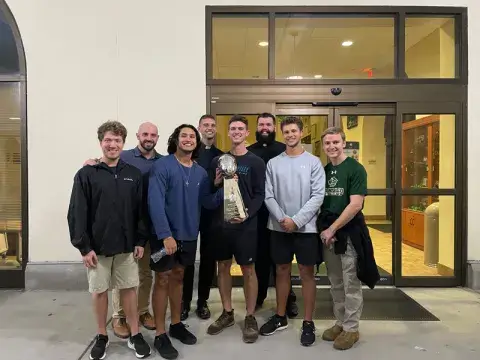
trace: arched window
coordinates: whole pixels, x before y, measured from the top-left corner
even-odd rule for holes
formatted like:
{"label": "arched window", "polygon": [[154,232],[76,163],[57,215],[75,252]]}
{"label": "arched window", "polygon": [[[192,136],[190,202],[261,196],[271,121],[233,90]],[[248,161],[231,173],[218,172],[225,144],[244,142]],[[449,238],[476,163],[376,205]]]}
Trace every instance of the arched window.
{"label": "arched window", "polygon": [[24,52],[19,32],[12,14],[4,0],[0,0],[0,287],[24,288],[24,272],[28,258],[26,228],[27,230],[27,208],[26,204],[27,184],[26,143],[26,68]]}

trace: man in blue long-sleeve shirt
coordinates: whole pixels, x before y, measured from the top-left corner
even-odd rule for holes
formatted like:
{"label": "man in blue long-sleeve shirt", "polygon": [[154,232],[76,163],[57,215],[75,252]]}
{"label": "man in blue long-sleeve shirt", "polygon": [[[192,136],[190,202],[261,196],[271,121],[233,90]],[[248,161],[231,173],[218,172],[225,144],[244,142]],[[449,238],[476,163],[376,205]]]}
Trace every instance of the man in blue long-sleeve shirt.
{"label": "man in blue long-sleeve shirt", "polygon": [[154,345],[161,356],[168,359],[174,359],[178,356],[178,352],[172,345],[170,340],[165,331],[165,320],[167,304],[169,299],[171,314],[171,324],[169,330],[169,335],[188,345],[196,344],[196,337],[186,329],[180,318],[184,268],[194,263],[196,255],[201,208],[217,208],[223,202],[223,189],[218,190],[215,194],[211,194],[211,187],[206,170],[192,160],[197,157],[201,145],[200,136],[196,128],[191,125],[184,124],[177,127],[168,140],[168,150],[169,155],[156,161],[151,170],[150,175],[148,197],[148,207],[156,238],[150,242],[152,255],[164,248],[167,255],[156,262],[151,258],[150,267],[155,273],[155,282],[153,294],[153,306],[156,325],[156,334]]}

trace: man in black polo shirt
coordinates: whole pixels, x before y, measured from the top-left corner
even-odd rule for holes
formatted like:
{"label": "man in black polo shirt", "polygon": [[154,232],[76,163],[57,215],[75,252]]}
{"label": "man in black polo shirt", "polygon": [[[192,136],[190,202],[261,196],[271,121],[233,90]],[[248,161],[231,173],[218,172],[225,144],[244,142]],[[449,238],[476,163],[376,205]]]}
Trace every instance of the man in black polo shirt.
{"label": "man in black polo shirt", "polygon": [[[198,288],[198,296],[196,312],[197,316],[204,320],[210,318],[211,314],[207,302],[209,298],[210,290],[215,272],[216,264],[213,250],[211,244],[211,237],[210,229],[211,225],[212,211],[202,207],[200,223],[200,258]],[[216,119],[211,115],[205,114],[199,120],[198,129],[202,137],[202,143],[197,163],[205,169],[208,173],[211,162],[217,156],[224,153],[214,145],[216,130]],[[184,273],[181,321],[183,321],[188,318],[193,294],[193,289],[195,265],[186,266]]]}
{"label": "man in black polo shirt", "polygon": [[[267,207],[263,204],[258,214],[258,241],[257,260],[255,266],[258,279],[258,285],[257,308],[260,308],[267,296],[271,270],[276,278],[276,269],[270,255],[270,231],[267,226],[269,215]],[[284,143],[279,142],[275,140],[276,133],[275,130],[276,120],[274,115],[269,113],[262,113],[257,118],[257,125],[256,136],[257,142],[249,146],[248,150],[264,160],[266,166],[268,161],[285,151],[286,147]],[[296,302],[296,296],[291,288],[287,303],[286,313],[290,318],[298,316],[298,308]]]}
{"label": "man in black polo shirt", "polygon": [[[147,200],[149,173],[152,166],[155,161],[162,157],[155,149],[158,139],[158,130],[157,126],[149,122],[140,125],[137,134],[138,144],[135,148],[121,151],[120,157],[123,161],[139,169],[142,174],[144,201],[144,213],[146,226],[151,230],[152,226],[148,211]],[[150,302],[150,296],[152,287],[153,279],[149,264],[150,260],[150,241],[147,241],[143,258],[139,260],[139,274],[138,303],[139,321],[144,327],[150,330],[155,330],[155,321],[149,310]],[[114,334],[120,338],[128,338],[130,335],[130,329],[126,321],[125,315],[118,290],[113,289],[112,294],[113,319],[112,324]],[[100,159],[91,159],[86,161],[84,165],[94,165],[98,163]]]}

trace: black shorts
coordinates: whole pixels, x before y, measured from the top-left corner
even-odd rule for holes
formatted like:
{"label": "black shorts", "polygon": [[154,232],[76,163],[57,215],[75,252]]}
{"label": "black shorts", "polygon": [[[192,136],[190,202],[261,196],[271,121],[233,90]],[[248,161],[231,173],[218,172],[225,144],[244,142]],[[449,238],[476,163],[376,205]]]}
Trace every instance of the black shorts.
{"label": "black shorts", "polygon": [[186,267],[192,265],[195,263],[197,248],[197,241],[181,241],[177,240],[177,250],[174,254],[165,256],[156,263],[150,258],[150,267],[152,271],[159,272],[164,272],[172,270],[176,266],[181,265],[179,266]]}
{"label": "black shorts", "polygon": [[271,256],[274,263],[278,265],[289,264],[293,261],[293,256],[295,255],[297,263],[301,265],[310,266],[316,265],[321,255],[320,239],[317,233],[287,233],[275,231],[272,231],[271,235],[270,248]]}
{"label": "black shorts", "polygon": [[224,229],[218,230],[217,234],[214,235],[215,240],[215,261],[223,261],[230,260],[234,257],[237,264],[240,265],[248,265],[252,264],[256,261],[257,249],[257,227],[251,227],[251,226],[244,229]]}

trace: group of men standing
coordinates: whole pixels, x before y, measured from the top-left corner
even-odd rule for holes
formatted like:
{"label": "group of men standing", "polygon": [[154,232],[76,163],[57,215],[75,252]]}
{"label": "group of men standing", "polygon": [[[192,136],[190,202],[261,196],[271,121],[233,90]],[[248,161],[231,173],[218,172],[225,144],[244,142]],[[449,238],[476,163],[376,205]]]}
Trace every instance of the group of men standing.
{"label": "group of men standing", "polygon": [[[371,241],[361,212],[366,191],[366,174],[363,166],[343,153],[345,134],[338,128],[327,129],[322,136],[323,147],[331,162],[324,168],[317,157],[302,148],[303,122],[297,117],[288,117],[279,125],[286,143],[276,142],[276,120],[273,114],[265,113],[257,117],[256,143],[247,148],[245,142],[249,132],[247,118],[235,115],[228,122],[228,136],[232,144],[229,154],[234,156],[237,164],[236,179],[247,210],[247,217],[225,222],[223,216],[223,174],[217,167],[222,151],[215,147],[216,119],[210,115],[201,116],[197,127],[187,124],[178,125],[168,140],[168,156],[162,156],[154,150],[159,137],[157,127],[150,123],[141,124],[137,133],[138,146],[130,150],[122,150],[128,132],[120,122],[110,121],[100,126],[97,132],[103,155],[100,159],[87,160],[75,176],[68,214],[68,219],[72,244],[80,251],[86,267],[98,325],[97,337],[89,359],[104,359],[109,342],[106,327],[109,289],[113,289],[113,331],[116,336],[127,339],[138,359],[151,355],[151,349],[139,331],[139,324],[156,332],[154,347],[165,359],[175,359],[179,354],[170,341],[170,336],[187,345],[196,344],[196,338],[183,323],[191,311],[197,239],[200,232],[200,264],[196,315],[203,320],[211,317],[208,300],[216,268],[218,276],[217,282],[223,307],[222,313],[206,330],[213,336],[236,323],[231,298],[232,280],[230,272],[233,257],[243,272],[246,313],[242,336],[245,343],[254,343],[260,335],[269,335],[288,327],[287,317],[297,317],[298,311],[290,280],[292,259],[295,255],[299,267],[305,308],[300,343],[307,347],[315,342],[315,326],[312,318],[315,305],[314,266],[326,261],[337,323],[322,335],[323,340],[333,341],[336,349],[349,349],[359,340],[358,325],[363,305],[361,282],[373,287],[378,277]],[[277,307],[275,314],[259,329],[254,314],[266,298],[272,269],[275,280]],[[166,305],[170,304],[171,322],[167,336],[165,325]],[[153,288],[152,304],[154,316],[149,313],[151,284]]]}

